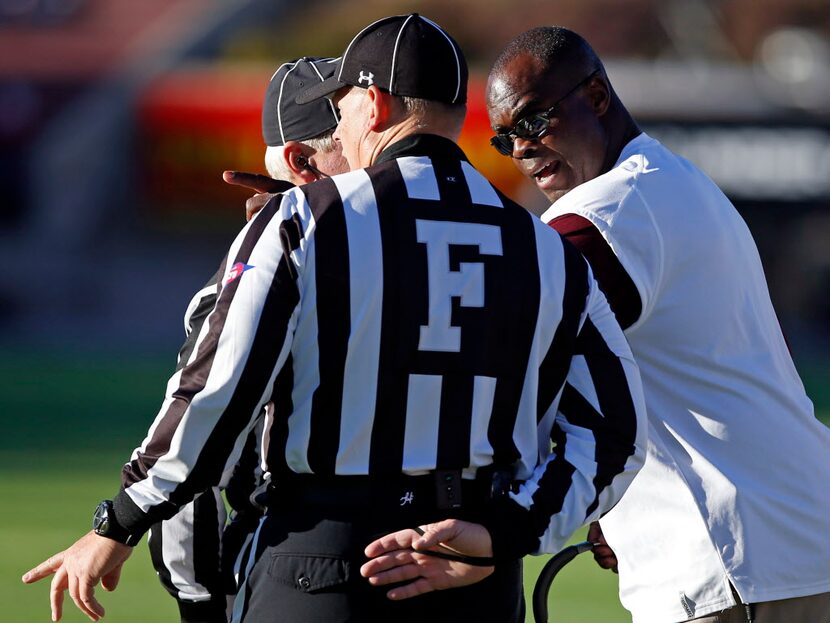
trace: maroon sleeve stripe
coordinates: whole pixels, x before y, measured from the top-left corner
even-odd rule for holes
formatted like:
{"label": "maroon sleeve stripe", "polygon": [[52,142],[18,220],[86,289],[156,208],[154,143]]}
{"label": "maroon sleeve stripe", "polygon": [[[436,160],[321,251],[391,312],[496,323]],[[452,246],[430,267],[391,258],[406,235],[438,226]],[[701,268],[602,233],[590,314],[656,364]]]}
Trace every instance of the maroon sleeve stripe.
{"label": "maroon sleeve stripe", "polygon": [[623,329],[630,327],[639,319],[642,309],[642,303],[635,284],[611,248],[594,225],[584,217],[574,214],[566,214],[552,220],[548,224],[557,231],[580,251],[588,261],[599,284],[616,316],[618,322]]}

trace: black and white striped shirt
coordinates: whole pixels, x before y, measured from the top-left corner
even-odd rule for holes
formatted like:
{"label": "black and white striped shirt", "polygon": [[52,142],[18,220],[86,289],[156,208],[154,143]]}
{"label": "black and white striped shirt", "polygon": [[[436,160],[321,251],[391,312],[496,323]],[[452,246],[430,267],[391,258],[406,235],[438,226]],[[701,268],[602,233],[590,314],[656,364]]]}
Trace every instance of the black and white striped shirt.
{"label": "black and white striped shirt", "polygon": [[509,521],[513,529],[532,528],[532,538],[518,548],[503,541],[506,524],[490,526],[496,552],[520,555],[536,549],[554,551],[579,526],[609,509],[620,497],[641,464],[644,450],[643,401],[638,372],[624,337],[581,255],[555,232],[501,194],[469,164],[458,147],[444,138],[419,134],[388,147],[373,166],[307,185],[276,197],[242,230],[228,253],[221,290],[187,365],[170,379],[162,408],[146,439],[123,470],[123,489],[115,502],[116,517],[127,529],[138,533],[213,483],[235,462],[263,404],[273,399],[276,407],[265,428],[266,467],[276,477],[285,472],[345,475],[421,474],[437,469],[461,469],[466,478],[490,464],[515,466],[515,477],[527,482],[512,498]]}
{"label": "black and white striped shirt", "polygon": [[[261,483],[262,477],[260,454],[262,426],[258,425],[250,434],[240,459],[231,472],[226,472],[218,486],[209,489],[181,508],[173,517],[157,523],[151,527],[148,540],[153,565],[163,586],[177,601],[183,621],[219,620],[224,617],[227,605],[226,594],[234,592],[232,564],[240,550],[245,549],[244,530],[253,531],[259,511],[252,506],[249,497]],[[176,370],[180,370],[191,357],[203,324],[214,307],[223,273],[218,272],[192,298],[184,316],[185,341],[180,350]],[[235,513],[237,539],[229,545],[223,535],[227,517],[222,489]]]}

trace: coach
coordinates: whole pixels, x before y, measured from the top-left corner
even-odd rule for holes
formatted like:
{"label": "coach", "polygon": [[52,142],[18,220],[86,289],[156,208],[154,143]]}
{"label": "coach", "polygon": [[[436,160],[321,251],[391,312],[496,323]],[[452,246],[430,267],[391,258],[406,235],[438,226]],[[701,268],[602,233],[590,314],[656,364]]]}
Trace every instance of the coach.
{"label": "coach", "polygon": [[[465,116],[467,68],[459,45],[433,22],[414,14],[383,19],[364,28],[347,47],[336,75],[301,97],[305,101],[330,93],[342,116],[335,135],[353,171],[278,195],[244,229],[230,248],[219,295],[189,363],[169,381],[167,397],[149,436],[123,471],[123,487],[112,504],[99,507],[94,531],[26,577],[29,582],[54,570],[52,601],[56,609],[66,588],[79,608],[95,620],[104,613],[92,592],[98,581],[112,588],[132,546],[153,522],[170,516],[196,493],[217,482],[226,466],[234,463],[265,402],[275,401],[274,415],[265,421],[265,459],[272,483],[265,516],[256,533],[245,582],[234,605],[234,621],[463,621],[522,622],[521,557],[534,550],[556,550],[580,524],[598,517],[617,502],[639,468],[644,454],[644,408],[638,373],[622,333],[581,255],[555,232],[500,194],[473,168],[455,143]],[[471,585],[399,602],[360,576],[365,546],[377,535],[450,517],[466,528],[443,542],[479,571],[464,575]],[[478,547],[466,548],[466,536],[474,530]]]}
{"label": "coach", "polygon": [[610,301],[640,367],[648,410],[649,440],[646,464],[620,503],[593,528],[589,538],[605,538],[612,549],[598,548],[596,553],[603,566],[619,566],[621,599],[638,623],[664,623],[681,621],[825,623],[830,620],[830,433],[816,418],[790,356],[769,297],[762,266],[750,231],[726,197],[701,171],[641,131],[614,92],[600,60],[582,37],[562,27],[531,29],[511,42],[496,61],[488,82],[487,101],[496,149],[514,162],[554,204],[542,217],[583,251]]}

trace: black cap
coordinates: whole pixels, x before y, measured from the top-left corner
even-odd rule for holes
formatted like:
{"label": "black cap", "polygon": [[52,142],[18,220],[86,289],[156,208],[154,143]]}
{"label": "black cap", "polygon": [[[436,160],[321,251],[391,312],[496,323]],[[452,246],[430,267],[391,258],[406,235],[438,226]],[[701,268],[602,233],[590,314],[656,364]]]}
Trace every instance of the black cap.
{"label": "black cap", "polygon": [[362,30],[352,39],[340,61],[336,76],[306,90],[297,97],[297,104],[303,104],[324,97],[347,85],[367,88],[373,84],[393,94],[449,103],[465,103],[467,98],[467,85],[468,71],[464,56],[456,41],[434,22],[414,13],[409,15],[388,17],[375,22]]}
{"label": "black cap", "polygon": [[300,141],[316,137],[335,127],[339,119],[335,109],[330,101],[322,100],[311,105],[300,107],[295,104],[296,96],[312,85],[319,84],[332,77],[338,66],[337,59],[327,58],[303,57],[280,66],[271,78],[265,96],[262,112],[262,130],[264,142],[269,146],[282,146],[289,140]]}

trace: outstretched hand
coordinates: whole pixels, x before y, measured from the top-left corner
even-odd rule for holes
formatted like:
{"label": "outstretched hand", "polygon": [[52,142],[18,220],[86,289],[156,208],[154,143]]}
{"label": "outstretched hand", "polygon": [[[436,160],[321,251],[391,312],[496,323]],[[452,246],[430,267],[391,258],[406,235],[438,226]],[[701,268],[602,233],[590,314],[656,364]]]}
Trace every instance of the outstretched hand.
{"label": "outstretched hand", "polygon": [[374,587],[411,580],[411,582],[388,591],[387,597],[393,600],[402,600],[436,590],[465,586],[479,582],[493,573],[494,567],[475,566],[422,553],[425,550],[448,551],[475,557],[492,557],[492,540],[488,531],[481,525],[454,519],[450,519],[420,527],[424,532],[423,536],[413,529],[403,530],[386,535],[370,543],[363,552],[371,560],[362,566],[360,572]]}
{"label": "outstretched hand", "polygon": [[275,193],[283,192],[293,187],[292,183],[281,180],[277,180],[264,175],[237,171],[223,171],[223,179],[226,183],[243,187],[252,190],[256,193],[246,201],[246,220],[250,221],[255,214],[260,211]]}
{"label": "outstretched hand", "polygon": [[120,578],[122,566],[132,552],[133,548],[96,534],[90,531],[69,548],[55,554],[23,575],[22,581],[28,585],[54,574],[51,584],[50,597],[52,620],[59,621],[62,616],[64,592],[68,590],[71,598],[79,609],[93,621],[97,621],[106,614],[104,609],[94,596],[94,589],[100,581],[105,590],[112,591],[117,587]]}

